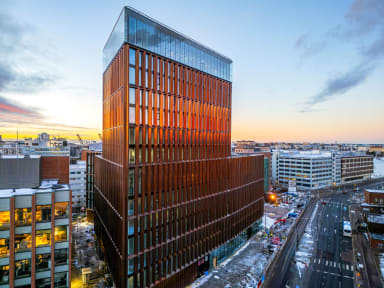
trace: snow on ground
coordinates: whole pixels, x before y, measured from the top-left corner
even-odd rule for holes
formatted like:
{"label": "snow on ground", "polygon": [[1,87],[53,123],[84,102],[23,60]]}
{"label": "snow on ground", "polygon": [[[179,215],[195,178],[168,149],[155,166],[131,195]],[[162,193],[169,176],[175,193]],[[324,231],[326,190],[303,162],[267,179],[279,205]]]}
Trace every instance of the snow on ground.
{"label": "snow on ground", "polygon": [[380,262],[379,264],[382,277],[384,277],[384,253],[380,253],[382,254],[379,254],[379,262]]}
{"label": "snow on ground", "polygon": [[312,234],[312,223],[316,214],[318,208],[318,204],[317,203],[314,211],[315,212],[313,212],[310,220],[306,227],[305,232],[302,237],[299,243],[298,249],[295,254],[295,257],[298,270],[300,277],[304,274],[303,271],[309,267],[310,259],[312,255],[313,249],[313,243],[314,245]]}
{"label": "snow on ground", "polygon": [[266,215],[265,214],[263,218],[263,222],[262,224],[264,228],[264,225],[267,229],[271,229],[270,228],[275,222],[275,220],[271,218]]}
{"label": "snow on ground", "polygon": [[384,177],[384,158],[374,158],[374,172],[372,178],[375,178]]}

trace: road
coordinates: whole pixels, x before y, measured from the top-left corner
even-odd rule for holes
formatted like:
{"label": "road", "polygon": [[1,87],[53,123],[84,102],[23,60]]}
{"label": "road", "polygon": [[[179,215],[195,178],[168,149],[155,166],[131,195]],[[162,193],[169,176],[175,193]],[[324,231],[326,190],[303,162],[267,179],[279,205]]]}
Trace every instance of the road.
{"label": "road", "polygon": [[270,268],[268,272],[268,276],[263,284],[263,287],[282,287],[283,277],[282,277],[289,268],[292,259],[295,253],[298,239],[297,235],[302,235],[304,231],[309,218],[311,217],[312,210],[314,205],[316,201],[312,200],[309,203],[307,208],[302,216],[292,229],[295,229],[291,237],[287,238],[286,242],[283,247],[280,254],[275,257],[277,257],[273,264]]}
{"label": "road", "polygon": [[[319,201],[319,205],[313,220],[311,234],[313,241],[313,251],[311,252],[310,261],[306,266],[305,270],[300,272],[294,258],[291,262],[287,273],[285,273],[282,287],[309,287],[313,288],[320,287],[334,288],[349,287],[353,287],[354,274],[352,238],[343,236],[343,220],[349,220],[348,206],[354,202],[360,202],[363,197],[363,188],[358,193],[350,190],[345,194],[334,194],[326,197],[322,197]],[[371,188],[377,186],[377,184],[364,185]]]}

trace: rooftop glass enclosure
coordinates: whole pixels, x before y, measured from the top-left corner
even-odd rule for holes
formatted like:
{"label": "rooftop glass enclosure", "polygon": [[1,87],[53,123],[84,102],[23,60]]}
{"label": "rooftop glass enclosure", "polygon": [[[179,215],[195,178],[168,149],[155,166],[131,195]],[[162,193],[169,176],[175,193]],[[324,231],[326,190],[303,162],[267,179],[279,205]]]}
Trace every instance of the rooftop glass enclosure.
{"label": "rooftop glass enclosure", "polygon": [[232,61],[228,58],[212,50],[185,36],[180,34],[169,28],[131,8],[124,7],[106,44],[103,50],[103,70],[104,72],[122,45],[126,42],[162,56],[228,81],[232,80]]}

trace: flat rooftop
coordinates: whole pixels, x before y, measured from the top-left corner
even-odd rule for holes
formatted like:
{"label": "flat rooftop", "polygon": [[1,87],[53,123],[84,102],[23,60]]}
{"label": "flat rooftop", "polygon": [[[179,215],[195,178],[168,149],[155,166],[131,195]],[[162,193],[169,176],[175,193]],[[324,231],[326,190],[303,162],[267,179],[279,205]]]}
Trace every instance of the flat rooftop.
{"label": "flat rooftop", "polygon": [[50,193],[58,191],[63,191],[70,190],[69,185],[67,184],[59,184],[58,188],[53,188],[57,186],[52,185],[36,188],[29,188],[9,189],[0,189],[0,198],[8,198],[16,196],[22,196],[31,195],[39,193]]}
{"label": "flat rooftop", "polygon": [[384,193],[384,190],[369,189],[365,189],[365,191],[367,191],[369,193]]}

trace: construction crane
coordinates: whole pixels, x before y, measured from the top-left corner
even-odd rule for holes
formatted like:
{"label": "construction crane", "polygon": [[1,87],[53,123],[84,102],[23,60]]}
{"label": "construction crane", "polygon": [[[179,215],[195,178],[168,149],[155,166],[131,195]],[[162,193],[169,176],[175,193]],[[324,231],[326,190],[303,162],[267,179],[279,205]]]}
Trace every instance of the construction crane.
{"label": "construction crane", "polygon": [[101,133],[98,133],[98,135],[101,141],[103,140],[102,137]]}
{"label": "construction crane", "polygon": [[83,141],[79,134],[77,134],[78,139],[81,145],[83,145]]}

